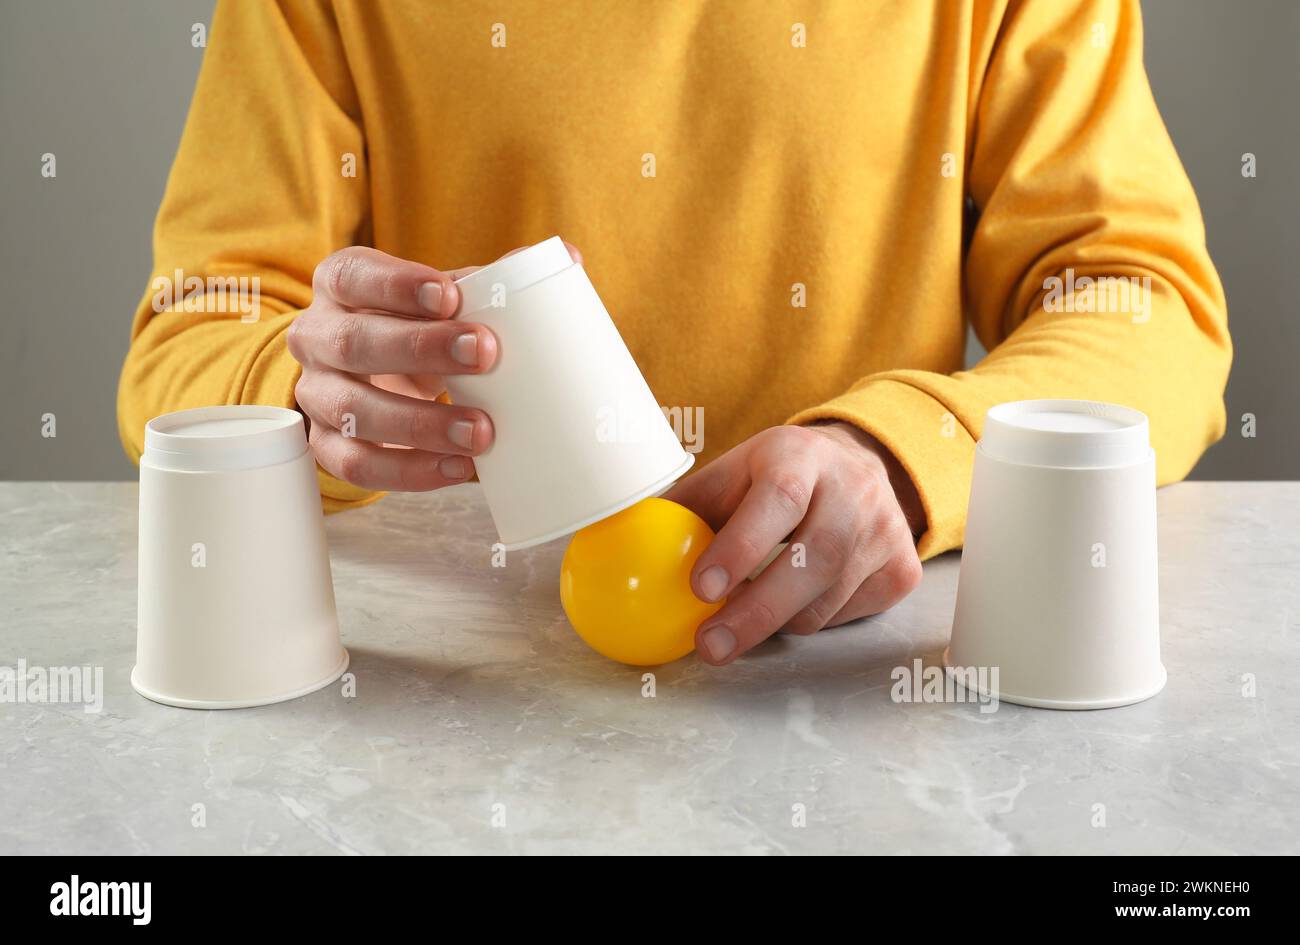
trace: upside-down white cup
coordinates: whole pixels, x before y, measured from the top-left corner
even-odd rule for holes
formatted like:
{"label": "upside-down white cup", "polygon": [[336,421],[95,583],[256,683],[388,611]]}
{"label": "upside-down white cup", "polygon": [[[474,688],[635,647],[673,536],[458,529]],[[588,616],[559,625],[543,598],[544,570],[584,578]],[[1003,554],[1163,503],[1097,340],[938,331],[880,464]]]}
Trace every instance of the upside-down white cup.
{"label": "upside-down white cup", "polygon": [[153,701],[188,708],[239,708],[283,701],[312,692],[337,679],[348,666],[348,654],[341,645],[314,460],[307,448],[302,417],[295,411],[273,406],[240,405],[197,408],[164,415],[147,422],[140,472],[137,662],[130,679],[137,692]]}
{"label": "upside-down white cup", "polygon": [[446,377],[448,392],[455,403],[483,409],[492,419],[495,434],[492,446],[473,460],[501,542],[511,551],[556,539],[663,491],[690,468],[695,458],[683,449],[580,263],[575,265],[558,235],[476,271],[456,281],[462,297],[458,317],[487,325],[500,340],[498,361],[484,374]]}
{"label": "upside-down white cup", "polygon": [[1126,705],[1146,699],[1162,690],[1167,674],[1160,660],[1154,458],[1145,415],[1128,407],[1087,401],[1037,400],[1001,404],[989,409],[976,454],[951,642],[943,661],[958,681],[973,679],[969,669],[997,667],[998,699],[1030,706],[1061,709],[1093,709]]}

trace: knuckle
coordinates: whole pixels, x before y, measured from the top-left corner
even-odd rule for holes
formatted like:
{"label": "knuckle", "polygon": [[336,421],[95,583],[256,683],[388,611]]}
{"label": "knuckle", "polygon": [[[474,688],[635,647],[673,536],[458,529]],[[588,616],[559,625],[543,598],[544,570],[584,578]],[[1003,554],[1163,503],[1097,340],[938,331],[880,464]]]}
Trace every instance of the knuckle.
{"label": "knuckle", "polygon": [[784,425],[786,441],[792,446],[799,449],[817,447],[825,442],[825,438],[809,427],[800,425]]}
{"label": "knuckle", "polygon": [[361,259],[353,246],[339,251],[326,258],[318,271],[322,283],[332,298],[339,298],[342,294],[346,294],[355,276]]}
{"label": "knuckle", "polygon": [[805,541],[816,570],[824,577],[833,577],[839,575],[853,559],[858,542],[856,532],[844,527],[825,527],[818,530]]}
{"label": "knuckle", "polygon": [[922,577],[922,568],[916,554],[895,556],[884,568],[885,592],[893,600],[899,600],[917,587]]}
{"label": "knuckle", "polygon": [[780,626],[780,621],[774,608],[763,599],[752,601],[747,609],[748,621],[751,625],[763,631],[769,632]]}
{"label": "knuckle", "polygon": [[396,481],[397,491],[403,491],[408,492],[421,491],[422,485],[420,472],[413,463],[399,461],[396,468]]}
{"label": "knuckle", "polygon": [[758,454],[770,462],[778,464],[785,461],[793,454],[804,452],[811,444],[805,437],[816,435],[801,426],[782,425],[769,428],[758,434],[760,449]]}
{"label": "knuckle", "polygon": [[807,443],[805,437],[811,437],[811,432],[804,426],[789,424],[778,425],[764,430],[764,434],[772,442],[786,445]]}
{"label": "knuckle", "polygon": [[347,364],[356,356],[361,330],[361,320],[358,316],[349,314],[339,318],[330,332],[329,346],[341,363]]}
{"label": "knuckle", "polygon": [[808,605],[793,618],[787,625],[785,632],[796,635],[805,636],[813,635],[823,628],[832,616],[830,605],[819,599]]}
{"label": "knuckle", "polygon": [[808,427],[797,425],[786,425],[776,428],[780,434],[776,442],[780,445],[782,452],[788,454],[794,453],[799,454],[810,452],[821,448],[826,442],[826,438]]}
{"label": "knuckle", "polygon": [[328,272],[333,265],[336,254],[331,254],[317,264],[312,274],[312,284],[318,295],[322,289],[329,291],[329,286]]}
{"label": "knuckle", "polygon": [[354,484],[360,484],[367,471],[367,457],[364,449],[354,442],[349,442],[337,453],[337,467],[340,478]]}
{"label": "knuckle", "polygon": [[745,562],[753,562],[755,566],[770,552],[771,548],[764,548],[753,532],[742,532],[734,536],[734,550],[732,555],[722,555],[718,557],[733,557]]}
{"label": "knuckle", "polygon": [[784,632],[790,635],[799,636],[811,636],[817,634],[823,625],[818,619],[801,614],[792,620]]}
{"label": "knuckle", "polygon": [[358,398],[354,389],[347,385],[340,385],[337,390],[332,391],[326,416],[330,423],[337,429],[341,429],[350,417],[355,418]]}
{"label": "knuckle", "polygon": [[308,374],[304,373],[299,378],[295,384],[294,391],[295,402],[300,405],[307,403],[312,399],[312,389]]}
{"label": "knuckle", "polygon": [[400,306],[402,299],[403,280],[398,271],[391,267],[385,267],[381,273],[379,288],[380,297],[387,307],[394,308]]}
{"label": "knuckle", "polygon": [[807,485],[800,476],[789,470],[776,470],[767,476],[769,486],[778,502],[785,506],[788,511],[801,513],[807,508],[810,497],[810,491]]}
{"label": "knuckle", "polygon": [[409,340],[411,356],[414,364],[419,365],[431,364],[438,348],[441,343],[441,332],[435,323],[420,321],[414,323],[410,328],[410,335]]}
{"label": "knuckle", "polygon": [[308,329],[303,318],[299,316],[292,321],[286,333],[286,345],[291,355],[300,363],[305,363],[307,351],[307,337]]}
{"label": "knuckle", "polygon": [[408,411],[407,422],[407,429],[409,445],[416,447],[427,447],[440,444],[443,439],[441,425],[438,421],[437,412],[431,409],[427,409],[421,404],[415,404],[404,408]]}
{"label": "knuckle", "polygon": [[909,549],[909,552],[899,557],[899,586],[903,594],[909,594],[919,586],[923,577],[923,568],[919,558],[913,549]]}
{"label": "knuckle", "polygon": [[860,487],[865,494],[873,498],[884,498],[893,499],[893,489],[885,472],[878,469],[873,469],[866,472],[863,477],[863,481]]}
{"label": "knuckle", "polygon": [[886,519],[892,508],[892,492],[882,492],[879,480],[867,471],[849,473],[840,481],[839,488],[845,515],[860,531],[878,532],[886,527]]}
{"label": "knuckle", "polygon": [[874,531],[882,536],[885,541],[892,545],[901,546],[905,545],[914,552],[910,530],[902,513],[895,503],[881,503],[872,519],[872,527]]}
{"label": "knuckle", "polygon": [[398,451],[404,455],[398,457],[396,469],[397,488],[401,491],[414,492],[427,491],[444,484],[438,472],[436,457],[427,457],[416,451]]}
{"label": "knuckle", "polygon": [[859,503],[866,503],[879,497],[881,488],[887,481],[873,471],[860,465],[854,465],[842,471],[842,476],[845,486]]}
{"label": "knuckle", "polygon": [[740,492],[745,486],[743,477],[723,475],[710,480],[706,477],[702,480],[706,486],[705,495],[702,503],[705,508],[714,509],[734,505],[733,499],[738,502]]}
{"label": "knuckle", "polygon": [[890,509],[889,503],[882,502],[877,484],[869,476],[864,476],[854,484],[848,494],[849,500],[847,504],[851,515],[860,528],[873,533],[882,529],[886,524],[883,519],[888,513]]}
{"label": "knuckle", "polygon": [[[318,473],[324,473],[341,479],[335,466],[330,452],[318,435],[308,432],[308,449],[315,462]],[[318,424],[312,424],[313,428]]]}

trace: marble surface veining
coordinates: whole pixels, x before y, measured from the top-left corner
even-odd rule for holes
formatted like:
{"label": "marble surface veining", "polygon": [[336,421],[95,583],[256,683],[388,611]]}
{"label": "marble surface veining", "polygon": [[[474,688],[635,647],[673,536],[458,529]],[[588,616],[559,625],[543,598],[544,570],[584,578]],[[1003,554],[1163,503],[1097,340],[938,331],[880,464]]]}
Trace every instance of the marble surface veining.
{"label": "marble surface veining", "polygon": [[563,542],[509,555],[506,568],[491,568],[492,525],[476,486],[389,499],[327,520],[337,600],[357,691],[349,698],[339,683],[293,702],[255,709],[206,712],[157,706],[134,693],[136,485],[0,483],[0,666],[103,666],[103,711],[88,713],[78,704],[0,703],[0,853],[1090,853],[1300,853],[1300,639],[1300,483],[1188,483],[1159,492],[1163,656],[1171,678],[1162,695],[1134,707],[1088,712],[891,701],[891,670],[918,658],[937,665],[949,631],[958,564],[955,554],[928,563],[920,590],[891,612],[808,638],[778,638],[724,670],[687,659],[655,671],[655,697],[644,696],[643,672],[608,662],[585,647],[566,624],[556,589]]}

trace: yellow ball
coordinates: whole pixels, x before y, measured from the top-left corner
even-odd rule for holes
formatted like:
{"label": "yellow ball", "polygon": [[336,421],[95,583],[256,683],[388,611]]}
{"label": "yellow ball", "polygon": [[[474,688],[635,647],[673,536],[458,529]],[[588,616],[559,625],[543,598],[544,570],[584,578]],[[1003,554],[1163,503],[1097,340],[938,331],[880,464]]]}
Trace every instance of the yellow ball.
{"label": "yellow ball", "polygon": [[697,598],[690,587],[690,575],[697,558],[715,537],[708,524],[684,506],[659,498],[649,498],[575,533],[562,561],[560,592],[565,614],[581,638],[592,648],[611,659],[630,665],[653,666],[677,660],[693,650],[695,631],[702,622],[721,608],[723,602],[707,603]]}

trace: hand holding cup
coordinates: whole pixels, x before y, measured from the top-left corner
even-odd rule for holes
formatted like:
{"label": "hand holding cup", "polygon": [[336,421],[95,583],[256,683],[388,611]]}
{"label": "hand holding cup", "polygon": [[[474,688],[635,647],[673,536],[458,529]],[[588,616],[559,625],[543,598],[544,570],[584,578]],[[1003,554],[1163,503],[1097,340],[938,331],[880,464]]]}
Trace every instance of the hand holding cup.
{"label": "hand holding cup", "polygon": [[[444,376],[487,373],[495,363],[500,345],[494,333],[483,325],[455,320],[461,299],[454,281],[476,270],[478,266],[443,271],[366,247],[352,246],[332,254],[314,270],[312,304],[293,322],[288,335],[289,351],[304,369],[295,389],[297,404],[310,421],[309,444],[320,466],[344,481],[366,488],[403,491],[426,491],[465,481],[474,475],[473,459],[493,443],[492,419],[482,410],[434,401],[445,388]],[[580,253],[569,245],[570,256],[580,262]]]}

